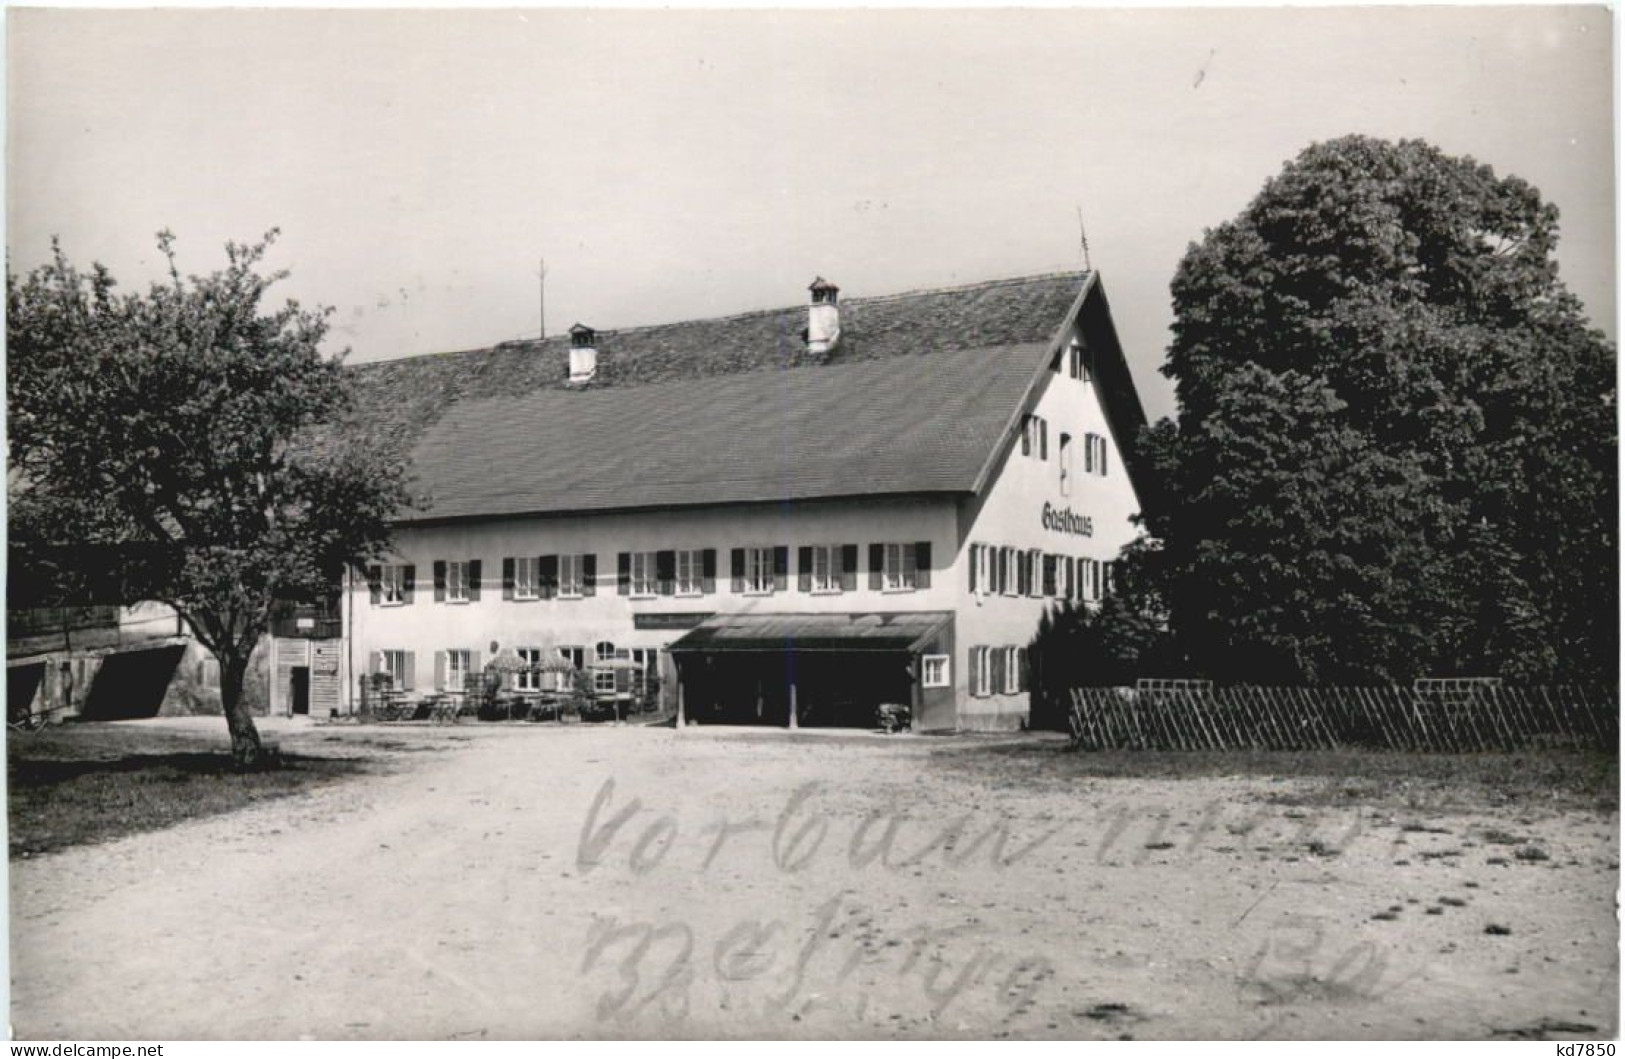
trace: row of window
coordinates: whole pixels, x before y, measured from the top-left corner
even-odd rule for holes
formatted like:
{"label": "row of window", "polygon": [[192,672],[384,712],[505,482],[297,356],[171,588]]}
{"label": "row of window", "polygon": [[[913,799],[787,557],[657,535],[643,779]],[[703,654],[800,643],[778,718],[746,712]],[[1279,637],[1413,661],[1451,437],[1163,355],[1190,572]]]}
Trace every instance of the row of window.
{"label": "row of window", "polygon": [[[633,598],[707,595],[716,592],[717,549],[683,549],[618,553],[616,577],[617,594]],[[597,555],[585,554],[503,558],[502,591],[504,600],[577,599],[597,595]],[[873,543],[868,546],[868,587],[874,591],[897,592],[928,588],[931,583],[931,543],[925,541]],[[855,544],[801,545],[797,557],[797,589],[805,593],[830,594],[855,591],[859,585],[859,546]],[[787,546],[764,545],[732,549],[729,555],[731,591],[736,594],[765,595],[788,590],[790,555]],[[434,601],[465,604],[481,599],[482,561],[477,560],[436,560],[433,564]],[[390,564],[368,567],[370,601],[379,605],[404,605],[414,602],[416,567],[412,564]]]}
{"label": "row of window", "polygon": [[1028,653],[1026,647],[1010,646],[972,646],[969,655],[969,693],[976,698],[999,694],[1019,694],[1029,689]]}
{"label": "row of window", "polygon": [[[1048,422],[1034,413],[1024,417],[1021,438],[1021,448],[1023,456],[1035,456],[1041,460],[1048,461]],[[1108,475],[1108,440],[1102,435],[1087,432],[1083,437],[1083,473],[1104,477]],[[1069,495],[1074,472],[1073,437],[1067,433],[1060,433],[1057,463],[1062,495]]]}
{"label": "row of window", "polygon": [[1021,549],[974,543],[970,546],[969,569],[969,588],[972,594],[1051,598],[1085,602],[1098,602],[1112,590],[1113,562],[1046,553],[1039,549]]}
{"label": "row of window", "polygon": [[[656,665],[658,648],[617,649],[613,643],[604,640],[593,647],[593,656],[598,662],[624,658],[638,664],[639,669],[593,669],[594,691],[605,693],[628,690]],[[483,671],[479,650],[452,648],[435,652],[434,691],[462,691],[467,688],[470,677]],[[388,675],[393,690],[415,691],[416,669],[415,651],[384,648],[373,654],[373,673]],[[503,675],[513,691],[569,690],[572,672],[559,670],[547,672],[517,672]],[[572,645],[553,648],[556,657],[572,664],[574,671],[586,668],[587,648]],[[514,651],[527,666],[539,666],[543,661],[543,649],[539,647],[519,647]]]}

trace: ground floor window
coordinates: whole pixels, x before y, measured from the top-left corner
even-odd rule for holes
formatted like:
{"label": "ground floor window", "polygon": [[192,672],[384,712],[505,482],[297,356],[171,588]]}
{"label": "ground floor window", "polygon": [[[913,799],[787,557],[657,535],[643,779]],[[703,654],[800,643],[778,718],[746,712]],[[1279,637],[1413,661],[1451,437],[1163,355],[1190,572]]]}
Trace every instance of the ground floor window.
{"label": "ground floor window", "polygon": [[445,651],[445,682],[442,690],[457,691],[465,691],[471,670],[471,652],[466,649],[453,649]]}
{"label": "ground floor window", "polygon": [[1002,648],[1003,654],[1003,686],[1002,691],[1006,694],[1016,694],[1020,689],[1020,676],[1021,648],[1011,646]]}
{"label": "ground floor window", "polygon": [[924,687],[929,688],[948,687],[950,683],[949,657],[945,655],[925,655],[922,660],[922,683]]}
{"label": "ground floor window", "polygon": [[992,692],[990,648],[985,646],[971,647],[970,660],[972,678],[971,687],[971,694],[977,696],[989,696]]}
{"label": "ground floor window", "polygon": [[[515,681],[515,689],[524,692],[536,692],[541,690],[542,673],[533,671],[521,671],[516,674]],[[540,648],[517,648],[516,653],[520,660],[527,666],[534,666],[539,665],[542,659],[542,652]]]}
{"label": "ground floor window", "polygon": [[612,693],[616,692],[615,671],[607,669],[594,670],[594,691],[600,693]]}
{"label": "ground floor window", "polygon": [[410,666],[411,653],[403,650],[384,650],[379,652],[379,656],[377,672],[386,675],[390,678],[390,688],[394,690],[407,690],[411,688],[410,673]]}

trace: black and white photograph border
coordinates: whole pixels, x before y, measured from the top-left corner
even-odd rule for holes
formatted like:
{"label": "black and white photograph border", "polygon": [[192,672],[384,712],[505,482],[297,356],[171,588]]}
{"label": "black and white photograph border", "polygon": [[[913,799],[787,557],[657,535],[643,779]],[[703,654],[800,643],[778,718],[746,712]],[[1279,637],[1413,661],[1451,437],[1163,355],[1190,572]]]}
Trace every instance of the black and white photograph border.
{"label": "black and white photograph border", "polygon": [[9,7],[6,14],[7,1008],[14,1041],[184,1049],[187,1042],[829,1041],[1528,1042],[1608,1056],[1620,1032],[1616,18],[1605,5],[1383,7],[165,8]]}

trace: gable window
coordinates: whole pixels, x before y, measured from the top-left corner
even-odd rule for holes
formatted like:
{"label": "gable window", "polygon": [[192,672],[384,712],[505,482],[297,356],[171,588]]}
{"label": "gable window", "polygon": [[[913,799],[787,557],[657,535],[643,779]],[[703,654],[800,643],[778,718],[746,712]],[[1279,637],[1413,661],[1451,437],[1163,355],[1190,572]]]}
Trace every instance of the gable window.
{"label": "gable window", "polygon": [[1070,495],[1071,483],[1072,437],[1067,433],[1060,433],[1058,444],[1058,464],[1060,493],[1064,496]]}
{"label": "gable window", "polygon": [[1097,602],[1103,598],[1103,563],[1090,558],[1079,559],[1079,576],[1082,600],[1086,602]]}
{"label": "gable window", "polygon": [[989,545],[977,543],[971,545],[968,562],[970,573],[970,589],[973,594],[986,595],[995,591],[991,580],[994,564]]}
{"label": "gable window", "polygon": [[1071,378],[1088,382],[1091,377],[1088,352],[1086,348],[1078,339],[1074,338],[1069,345],[1068,352],[1068,373]]}
{"label": "gable window", "polygon": [[1003,595],[1019,595],[1019,574],[1016,551],[1013,547],[1007,547],[1000,548],[999,563],[999,592]]}
{"label": "gable window", "polygon": [[922,686],[928,688],[935,688],[946,687],[950,685],[949,655],[927,655],[922,657]]}
{"label": "gable window", "polygon": [[1048,460],[1047,431],[1047,422],[1040,416],[1029,414],[1024,418],[1022,436],[1022,454],[1028,456],[1036,456],[1041,460]]}
{"label": "gable window", "polygon": [[1092,474],[1104,477],[1108,472],[1107,439],[1103,436],[1091,433],[1085,435],[1085,473]]}
{"label": "gable window", "polygon": [[680,596],[696,596],[704,593],[704,572],[703,551],[698,549],[676,551],[676,594]]}
{"label": "gable window", "polygon": [[539,598],[540,572],[539,557],[520,557],[514,559],[513,598],[520,600],[533,600]]}

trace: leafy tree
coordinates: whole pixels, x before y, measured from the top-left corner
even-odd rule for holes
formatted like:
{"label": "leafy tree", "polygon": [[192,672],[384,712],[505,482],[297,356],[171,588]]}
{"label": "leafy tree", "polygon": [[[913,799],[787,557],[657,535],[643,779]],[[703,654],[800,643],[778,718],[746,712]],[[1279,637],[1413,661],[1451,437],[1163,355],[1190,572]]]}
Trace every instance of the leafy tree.
{"label": "leafy tree", "polygon": [[1407,678],[1425,674],[1495,674],[1532,679],[1612,679],[1617,657],[1614,351],[1556,275],[1557,210],[1525,182],[1418,142],[1350,137],[1308,147],[1235,218],[1190,247],[1174,279],[1175,333],[1164,372],[1175,380],[1180,418],[1146,432],[1148,457],[1166,478],[1166,502],[1152,530],[1167,543],[1166,592],[1174,630],[1198,671],[1218,678],[1322,681]]}
{"label": "leafy tree", "polygon": [[116,594],[120,603],[152,598],[171,605],[220,664],[222,704],[236,760],[245,768],[260,760],[260,739],[241,694],[252,653],[268,629],[273,599],[316,599],[331,591],[342,568],[380,553],[388,543],[388,519],[406,500],[400,462],[338,428],[351,400],[342,363],[319,353],[329,310],[307,311],[291,300],[278,309],[262,308],[268,289],[286,273],[260,274],[259,267],[277,232],[255,245],[227,244],[227,268],[209,275],[182,277],[176,265],[173,235],[160,233],[157,244],[170,264],[168,278],[142,294],[120,294],[104,266],[81,273],[55,245],[53,261],[20,279],[8,269],[8,392],[13,560],[49,576],[64,594]]}
{"label": "leafy tree", "polygon": [[1036,728],[1065,729],[1071,689],[1078,687],[1131,685],[1141,676],[1168,675],[1180,666],[1168,627],[1166,606],[1161,596],[1163,553],[1156,540],[1143,536],[1123,549],[1113,566],[1112,590],[1099,604],[1062,601],[1043,613],[1029,648],[1032,694],[1031,725]]}

